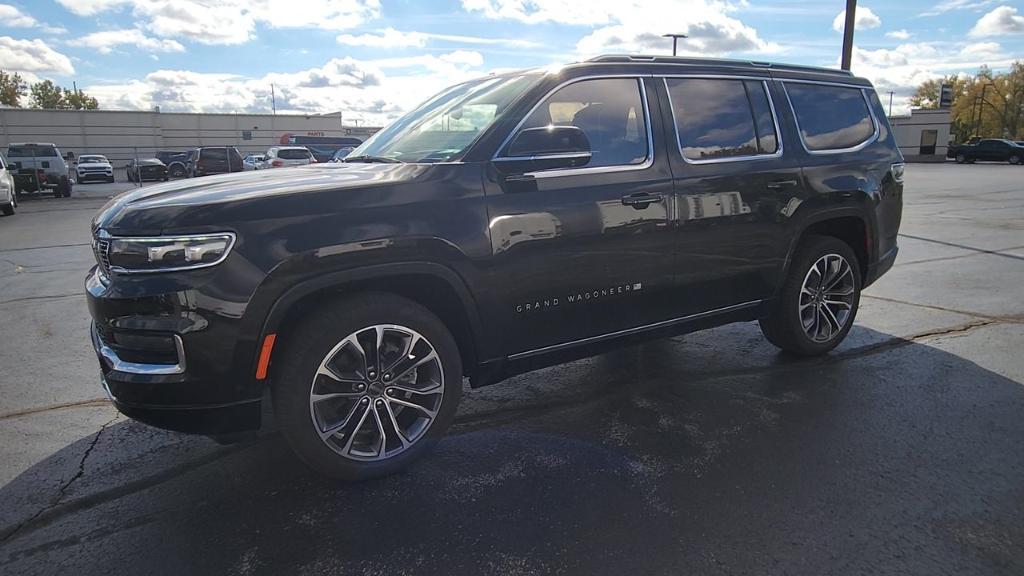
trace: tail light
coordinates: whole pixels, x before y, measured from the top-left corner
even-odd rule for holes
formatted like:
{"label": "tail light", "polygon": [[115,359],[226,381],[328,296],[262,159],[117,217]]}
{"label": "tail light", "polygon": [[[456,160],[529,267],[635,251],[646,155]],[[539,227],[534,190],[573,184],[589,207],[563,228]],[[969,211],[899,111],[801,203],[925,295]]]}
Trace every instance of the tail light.
{"label": "tail light", "polygon": [[311,157],[309,160],[311,164],[313,164],[317,163],[317,160],[315,158]]}
{"label": "tail light", "polygon": [[195,165],[197,170],[204,170],[205,166],[204,160],[200,158],[196,160],[196,164]]}
{"label": "tail light", "polygon": [[274,159],[271,163],[272,167],[280,167],[284,165],[283,161]]}

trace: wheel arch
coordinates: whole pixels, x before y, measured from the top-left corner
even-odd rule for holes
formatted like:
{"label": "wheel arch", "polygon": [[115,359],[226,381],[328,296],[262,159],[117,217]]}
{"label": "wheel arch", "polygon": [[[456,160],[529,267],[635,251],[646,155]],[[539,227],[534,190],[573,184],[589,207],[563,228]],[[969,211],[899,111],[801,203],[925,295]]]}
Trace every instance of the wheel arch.
{"label": "wheel arch", "polygon": [[872,220],[866,211],[859,207],[849,206],[814,213],[803,220],[797,232],[793,236],[786,256],[785,267],[782,278],[784,282],[797,249],[805,238],[810,235],[818,235],[835,237],[851,247],[858,259],[858,268],[863,282],[867,278],[871,263],[877,254],[876,238],[872,232],[874,229]]}
{"label": "wheel arch", "polygon": [[[464,281],[456,272],[443,264],[427,262],[381,264],[349,270],[324,273],[301,281],[293,285],[277,298],[270,308],[260,334],[260,343],[268,333],[278,334],[277,343],[287,339],[288,332],[300,319],[313,312],[319,304],[353,294],[372,292],[384,292],[401,296],[418,303],[437,315],[450,331],[458,345],[464,372],[471,377],[475,374],[479,361],[480,338],[482,331],[476,303]],[[259,358],[253,358],[253,373]]]}

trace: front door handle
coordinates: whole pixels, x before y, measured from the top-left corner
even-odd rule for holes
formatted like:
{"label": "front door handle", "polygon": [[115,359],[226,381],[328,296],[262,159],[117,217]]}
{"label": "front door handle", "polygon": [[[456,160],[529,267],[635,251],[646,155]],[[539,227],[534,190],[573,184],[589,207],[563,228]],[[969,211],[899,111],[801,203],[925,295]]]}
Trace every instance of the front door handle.
{"label": "front door handle", "polygon": [[632,206],[636,208],[644,208],[653,203],[657,203],[663,200],[663,196],[661,194],[649,193],[638,193],[625,196],[621,198],[622,205]]}
{"label": "front door handle", "polygon": [[788,180],[777,180],[769,182],[766,187],[771,190],[781,190],[785,188],[794,187],[798,186],[799,182],[793,178]]}

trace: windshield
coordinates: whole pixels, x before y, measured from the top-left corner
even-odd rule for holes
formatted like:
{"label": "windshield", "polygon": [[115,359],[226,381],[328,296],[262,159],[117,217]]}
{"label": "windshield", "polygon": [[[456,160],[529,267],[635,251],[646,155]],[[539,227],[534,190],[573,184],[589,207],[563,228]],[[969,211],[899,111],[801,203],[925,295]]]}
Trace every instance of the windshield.
{"label": "windshield", "polygon": [[79,158],[79,163],[107,163],[108,161],[104,156],[94,155],[84,155]]}
{"label": "windshield", "polygon": [[53,146],[36,146],[32,145],[18,146],[11,145],[8,150],[8,157],[54,157],[59,155]]}
{"label": "windshield", "polygon": [[404,162],[443,162],[458,156],[486,129],[527,89],[541,76],[540,72],[512,76],[489,77],[457,85],[440,93],[376,134],[348,155],[349,160],[364,156],[384,157]]}
{"label": "windshield", "polygon": [[300,159],[303,160],[309,159],[311,155],[308,149],[302,148],[293,148],[291,149],[279,149],[277,155],[279,159],[296,160]]}

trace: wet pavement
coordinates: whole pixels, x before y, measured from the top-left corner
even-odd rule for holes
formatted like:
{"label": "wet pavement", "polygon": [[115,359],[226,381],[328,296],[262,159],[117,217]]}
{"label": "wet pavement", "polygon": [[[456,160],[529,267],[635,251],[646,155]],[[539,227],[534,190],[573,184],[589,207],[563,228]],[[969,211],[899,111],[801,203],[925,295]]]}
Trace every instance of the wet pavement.
{"label": "wet pavement", "polygon": [[517,377],[492,387],[466,391],[455,426],[432,454],[401,475],[355,485],[336,485],[304,469],[272,427],[245,443],[221,447],[208,439],[160,431],[119,417],[101,397],[80,284],[89,262],[88,218],[120,184],[79,186],[73,199],[26,200],[16,216],[0,220],[0,445],[0,572],[4,574],[791,574],[1024,574],[1024,288],[1024,168],[996,165],[908,166],[905,216],[898,265],[865,294],[857,324],[846,342],[826,359],[796,360],[778,354],[749,322],[654,342]]}

